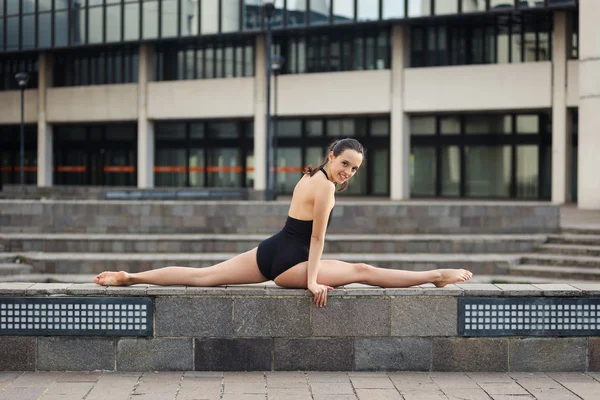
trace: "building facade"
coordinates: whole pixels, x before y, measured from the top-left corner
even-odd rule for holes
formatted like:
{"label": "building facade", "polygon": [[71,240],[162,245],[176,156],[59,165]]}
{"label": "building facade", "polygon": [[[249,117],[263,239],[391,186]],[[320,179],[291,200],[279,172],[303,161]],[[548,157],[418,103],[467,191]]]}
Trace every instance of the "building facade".
{"label": "building facade", "polygon": [[275,0],[274,16],[267,21],[259,0],[0,0],[0,184],[19,182],[20,91],[13,75],[24,70],[32,75],[24,94],[26,183],[41,185],[97,185],[150,187],[241,187],[266,189],[266,24],[270,21],[273,34],[272,52],[286,59],[271,87],[271,107],[276,148],[275,184],[279,194],[290,194],[304,165],[319,163],[332,139],[354,136],[367,147],[366,163],[351,183],[348,195],[377,196],[398,200],[414,198],[550,200],[559,203],[577,201],[581,208],[600,208],[600,181],[593,172],[600,164],[594,150],[600,150],[600,39],[600,1],[589,0]]}

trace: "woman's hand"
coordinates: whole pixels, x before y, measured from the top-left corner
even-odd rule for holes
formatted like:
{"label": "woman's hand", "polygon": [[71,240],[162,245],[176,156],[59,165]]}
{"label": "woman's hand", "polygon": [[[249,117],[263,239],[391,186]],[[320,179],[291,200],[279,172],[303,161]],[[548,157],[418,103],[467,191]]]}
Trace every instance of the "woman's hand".
{"label": "woman's hand", "polygon": [[322,307],[326,305],[327,301],[327,294],[328,290],[332,290],[333,287],[325,285],[317,284],[308,284],[308,290],[314,294],[314,301],[317,307]]}

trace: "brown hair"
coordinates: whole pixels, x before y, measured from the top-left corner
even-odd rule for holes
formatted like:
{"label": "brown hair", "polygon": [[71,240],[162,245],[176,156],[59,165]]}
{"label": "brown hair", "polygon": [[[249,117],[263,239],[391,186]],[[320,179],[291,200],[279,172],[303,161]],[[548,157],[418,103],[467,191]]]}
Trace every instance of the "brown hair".
{"label": "brown hair", "polygon": [[[343,152],[348,149],[356,151],[364,156],[365,151],[361,143],[355,139],[351,138],[345,138],[340,140],[337,140],[331,143],[324,159],[321,164],[317,167],[313,167],[310,165],[304,168],[303,173],[306,175],[314,176],[317,172],[327,164],[329,160],[328,156],[331,151],[335,157],[339,156]],[[345,181],[337,191],[344,191],[347,187],[349,182]]]}

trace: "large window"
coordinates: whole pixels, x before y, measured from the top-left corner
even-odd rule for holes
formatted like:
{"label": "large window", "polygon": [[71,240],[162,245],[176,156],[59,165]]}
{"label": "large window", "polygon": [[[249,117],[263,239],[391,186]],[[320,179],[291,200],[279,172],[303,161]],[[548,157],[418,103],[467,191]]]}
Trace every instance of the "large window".
{"label": "large window", "polygon": [[277,138],[275,180],[278,194],[291,194],[297,181],[301,176],[303,167],[310,165],[316,166],[321,163],[330,144],[336,139],[351,137],[355,138],[361,142],[367,151],[366,159],[363,165],[352,179],[347,190],[339,195],[389,195],[389,152],[390,134],[389,117],[338,117],[295,119],[279,119],[275,124],[274,134]]}
{"label": "large window", "polygon": [[57,53],[54,56],[54,86],[77,86],[107,84],[134,83],[138,81],[138,51],[137,47],[111,47],[113,48],[96,49],[88,51],[73,51]]}
{"label": "large window", "polygon": [[253,165],[253,122],[246,120],[216,120],[212,121],[160,122],[155,123],[155,186],[160,187],[253,187],[254,183]]}
{"label": "large window", "polygon": [[551,162],[548,150],[551,143],[551,129],[550,116],[544,112],[533,114],[475,114],[432,116],[413,116],[410,121],[411,139],[411,156],[410,160],[411,192],[413,197],[514,198],[525,199],[547,199],[550,194],[550,174]]}
{"label": "large window", "polygon": [[452,65],[499,63],[518,63],[523,62],[546,61],[551,59],[552,14],[504,14],[483,19],[471,20],[449,21],[443,24],[421,25],[412,26],[411,37],[411,67],[417,67]]}
{"label": "large window", "polygon": [[[0,190],[3,184],[19,184],[21,171],[20,164],[20,125],[15,125],[6,126],[0,126]],[[37,184],[37,126],[27,124],[24,128],[24,176],[25,184]]]}
{"label": "large window", "polygon": [[0,91],[9,90],[18,90],[19,88],[18,84],[15,78],[15,75],[20,72],[27,72],[30,76],[27,86],[27,88],[37,88],[38,84],[38,65],[37,56],[31,56],[27,57],[23,56],[6,56],[4,57],[0,57]]}
{"label": "large window", "polygon": [[254,40],[245,40],[233,43],[221,42],[196,42],[185,45],[176,45],[169,43],[160,44],[157,46],[155,67],[157,81],[172,80],[204,79],[254,76]]}
{"label": "large window", "polygon": [[135,186],[137,181],[136,169],[137,159],[137,129],[135,124],[56,125],[53,132],[54,166],[54,182],[58,185],[95,185],[118,186]]}
{"label": "large window", "polygon": [[283,66],[283,73],[329,72],[340,71],[390,69],[391,42],[389,29],[374,31],[351,30],[347,31],[336,31],[319,34],[297,35],[275,38],[276,47],[285,58],[286,62]]}

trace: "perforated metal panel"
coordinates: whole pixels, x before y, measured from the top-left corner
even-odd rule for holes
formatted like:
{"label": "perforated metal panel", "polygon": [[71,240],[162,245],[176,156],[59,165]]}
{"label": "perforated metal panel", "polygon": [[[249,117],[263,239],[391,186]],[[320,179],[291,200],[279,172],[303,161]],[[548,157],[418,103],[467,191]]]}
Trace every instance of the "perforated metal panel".
{"label": "perforated metal panel", "polygon": [[58,298],[46,297],[0,297],[0,335],[74,335],[97,336],[151,336],[153,332],[153,304],[151,298],[73,297]]}
{"label": "perforated metal panel", "polygon": [[458,304],[459,328],[459,336],[596,336],[600,334],[600,299],[580,298],[459,298]]}

